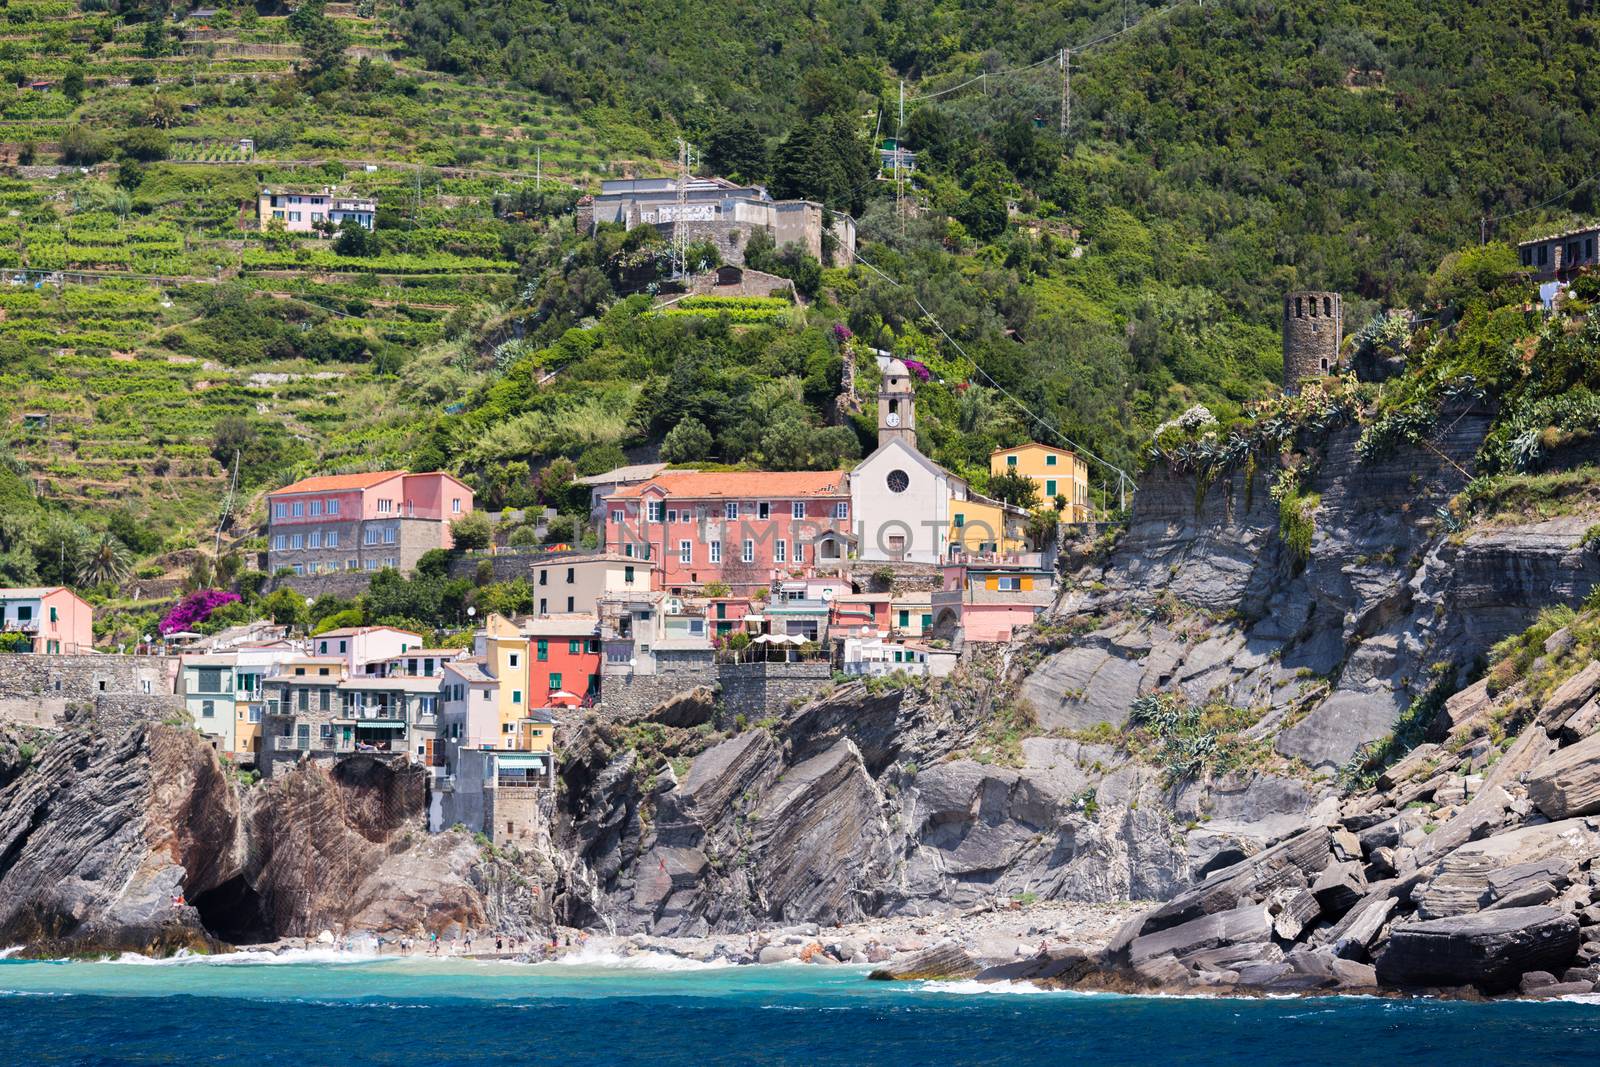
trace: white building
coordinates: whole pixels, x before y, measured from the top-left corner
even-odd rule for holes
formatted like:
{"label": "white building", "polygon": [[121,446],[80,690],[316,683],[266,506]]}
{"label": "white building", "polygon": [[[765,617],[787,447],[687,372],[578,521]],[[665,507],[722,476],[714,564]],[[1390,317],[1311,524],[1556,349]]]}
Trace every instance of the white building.
{"label": "white building", "polygon": [[336,657],[344,660],[349,676],[384,674],[385,663],[414,649],[421,649],[425,643],[422,635],[391,626],[359,626],[330,630],[313,637],[313,654],[320,657]]}
{"label": "white building", "polygon": [[911,376],[902,360],[880,360],[882,379],[878,394],[879,447],[848,474],[857,541],[857,558],[868,561],[900,561],[929,564],[944,562],[947,549],[951,519],[951,501],[968,499],[967,482],[929,459],[916,448],[915,397]]}
{"label": "white building", "polygon": [[951,673],[959,657],[955,650],[935,648],[920,642],[889,641],[882,636],[868,635],[843,639],[841,669],[846,675],[874,677],[888,675],[897,671],[916,677],[944,677]]}

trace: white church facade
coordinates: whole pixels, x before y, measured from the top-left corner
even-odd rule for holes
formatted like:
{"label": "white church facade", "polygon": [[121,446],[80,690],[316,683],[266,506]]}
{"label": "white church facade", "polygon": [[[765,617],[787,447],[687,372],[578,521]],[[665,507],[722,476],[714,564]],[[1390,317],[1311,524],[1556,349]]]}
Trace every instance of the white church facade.
{"label": "white church facade", "polygon": [[857,536],[857,558],[866,561],[900,561],[935,565],[946,560],[951,517],[951,502],[968,499],[968,483],[926,457],[916,447],[914,385],[905,364],[896,358],[882,362],[882,378],[878,394],[878,448],[849,473],[852,512]]}

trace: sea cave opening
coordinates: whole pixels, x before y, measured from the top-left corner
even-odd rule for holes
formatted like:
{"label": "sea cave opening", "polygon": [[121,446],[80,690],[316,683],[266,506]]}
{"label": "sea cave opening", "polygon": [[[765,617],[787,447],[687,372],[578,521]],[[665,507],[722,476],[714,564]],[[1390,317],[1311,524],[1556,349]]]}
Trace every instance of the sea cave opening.
{"label": "sea cave opening", "polygon": [[233,945],[258,944],[277,940],[277,933],[265,909],[263,899],[240,874],[195,897],[192,901],[206,930],[220,940]]}

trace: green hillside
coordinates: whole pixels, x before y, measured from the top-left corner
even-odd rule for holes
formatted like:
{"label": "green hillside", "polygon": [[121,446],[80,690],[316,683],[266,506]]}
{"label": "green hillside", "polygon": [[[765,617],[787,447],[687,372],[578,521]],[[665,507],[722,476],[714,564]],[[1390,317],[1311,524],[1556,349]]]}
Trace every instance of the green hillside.
{"label": "green hillside", "polygon": [[[209,543],[237,452],[244,492],[229,543],[251,548],[250,500],[294,473],[382,464],[444,465],[473,479],[487,504],[579,506],[566,479],[659,446],[679,461],[830,467],[872,446],[865,419],[836,421],[842,345],[893,350],[930,368],[918,396],[923,448],[982,483],[990,448],[1060,434],[1094,452],[1096,489],[1115,496],[1117,468],[1137,470],[1155,427],[1197,403],[1227,422],[1273,391],[1280,372],[1277,301],[1291,287],[1339,289],[1352,333],[1385,308],[1451,299],[1446,256],[1477,243],[1482,217],[1519,213],[1487,228],[1507,240],[1590,213],[1600,155],[1590,58],[1598,23],[1584,5],[1399,1],[1290,6],[1267,2],[992,4],[898,0],[618,5],[451,0],[189,8],[118,0],[34,0],[0,9],[0,382],[10,470],[87,543],[114,521],[150,574],[184,566],[181,550]],[[577,195],[608,175],[667,172],[679,135],[696,145],[697,170],[758,182],[856,216],[863,265],[753,246],[750,264],[794,279],[805,305],[652,310],[648,293],[670,274],[666,244],[654,232],[576,234],[569,215]],[[299,239],[257,230],[253,197],[261,185],[332,185],[379,200],[375,234]],[[20,580],[45,554],[41,518],[0,529],[0,557]],[[875,148],[898,133],[919,156],[902,198],[878,170]],[[1071,128],[1062,136],[1059,48],[1073,48]],[[856,392],[873,386],[867,357]]]}

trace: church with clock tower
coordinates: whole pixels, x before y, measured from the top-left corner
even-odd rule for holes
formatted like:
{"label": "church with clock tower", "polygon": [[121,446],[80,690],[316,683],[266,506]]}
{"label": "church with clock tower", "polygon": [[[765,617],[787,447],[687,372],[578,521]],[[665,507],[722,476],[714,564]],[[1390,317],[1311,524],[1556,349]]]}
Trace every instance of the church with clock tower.
{"label": "church with clock tower", "polygon": [[967,482],[923,455],[917,448],[914,378],[902,360],[880,356],[881,382],[878,391],[878,448],[851,471],[849,477],[858,559],[876,561],[900,561],[930,564],[943,562],[948,548],[952,501],[966,500],[968,492]]}
{"label": "church with clock tower", "polygon": [[903,362],[897,359],[889,359],[884,367],[878,392],[878,443],[880,447],[892,440],[900,440],[915,449],[917,444],[915,425],[915,394],[910,373]]}

